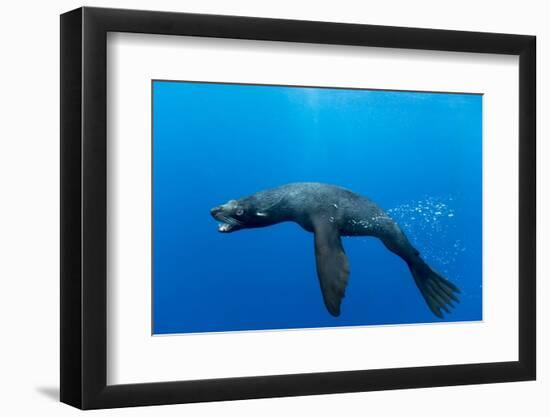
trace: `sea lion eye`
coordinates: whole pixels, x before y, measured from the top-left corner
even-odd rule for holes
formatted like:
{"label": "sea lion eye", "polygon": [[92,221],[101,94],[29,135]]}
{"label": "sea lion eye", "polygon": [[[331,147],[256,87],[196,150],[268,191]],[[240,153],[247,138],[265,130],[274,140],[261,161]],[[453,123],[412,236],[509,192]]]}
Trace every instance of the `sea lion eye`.
{"label": "sea lion eye", "polygon": [[241,216],[244,212],[245,211],[241,208],[238,208],[235,213],[237,216]]}

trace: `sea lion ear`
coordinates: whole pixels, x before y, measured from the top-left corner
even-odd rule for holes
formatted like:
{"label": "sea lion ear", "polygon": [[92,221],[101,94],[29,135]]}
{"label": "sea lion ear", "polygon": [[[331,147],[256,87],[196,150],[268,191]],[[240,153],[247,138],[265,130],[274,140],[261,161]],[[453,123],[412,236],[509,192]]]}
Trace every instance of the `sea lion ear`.
{"label": "sea lion ear", "polygon": [[259,211],[258,212],[257,210],[256,215],[262,217],[266,217],[267,215],[267,213]]}

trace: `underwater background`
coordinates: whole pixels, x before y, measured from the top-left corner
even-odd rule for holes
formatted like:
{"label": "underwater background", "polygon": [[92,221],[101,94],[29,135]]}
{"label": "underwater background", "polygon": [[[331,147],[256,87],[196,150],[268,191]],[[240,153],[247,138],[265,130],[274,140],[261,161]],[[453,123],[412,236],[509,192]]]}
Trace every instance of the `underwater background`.
{"label": "underwater background", "polygon": [[[302,87],[160,81],[153,81],[153,272],[153,334],[162,334],[461,321],[482,320],[482,95]],[[209,214],[211,207],[282,184],[307,181],[331,183],[368,197],[389,213],[398,223],[429,265],[461,288],[460,303],[443,320],[430,313],[404,261],[386,249],[378,239],[370,237],[343,237],[343,242],[350,264],[350,278],[339,317],[332,317],[325,308],[315,269],[313,236],[292,222],[226,234],[217,232],[217,223]]]}

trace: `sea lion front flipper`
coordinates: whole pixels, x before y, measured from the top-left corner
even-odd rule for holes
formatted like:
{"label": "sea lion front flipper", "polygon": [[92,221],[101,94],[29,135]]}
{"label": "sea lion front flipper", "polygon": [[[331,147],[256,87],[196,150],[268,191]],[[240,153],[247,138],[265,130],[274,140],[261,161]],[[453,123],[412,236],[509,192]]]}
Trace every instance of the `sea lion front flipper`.
{"label": "sea lion front flipper", "polygon": [[336,316],[340,316],[340,309],[341,301],[344,296],[349,276],[349,264],[343,248],[340,235],[337,226],[325,220],[314,221],[316,266],[324,301],[327,308],[331,315]]}

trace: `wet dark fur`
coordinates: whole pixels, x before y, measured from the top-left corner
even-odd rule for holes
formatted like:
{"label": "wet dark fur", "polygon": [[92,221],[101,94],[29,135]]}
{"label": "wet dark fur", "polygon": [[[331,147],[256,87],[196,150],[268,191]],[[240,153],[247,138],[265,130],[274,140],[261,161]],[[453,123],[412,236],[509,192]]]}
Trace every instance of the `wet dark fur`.
{"label": "wet dark fur", "polygon": [[319,183],[294,183],[262,191],[238,200],[232,200],[211,210],[212,216],[222,222],[219,231],[228,233],[247,228],[263,227],[287,221],[297,222],[304,230],[314,233],[317,271],[325,304],[329,312],[336,317],[340,314],[341,301],[344,295],[349,275],[349,264],[341,240],[341,236],[372,236],[380,239],[388,249],[403,259],[407,264],[418,288],[431,311],[439,317],[443,317],[441,310],[449,312],[453,301],[458,302],[459,289],[453,284],[434,271],[424,262],[419,253],[411,244],[396,222],[371,200],[340,187]]}

